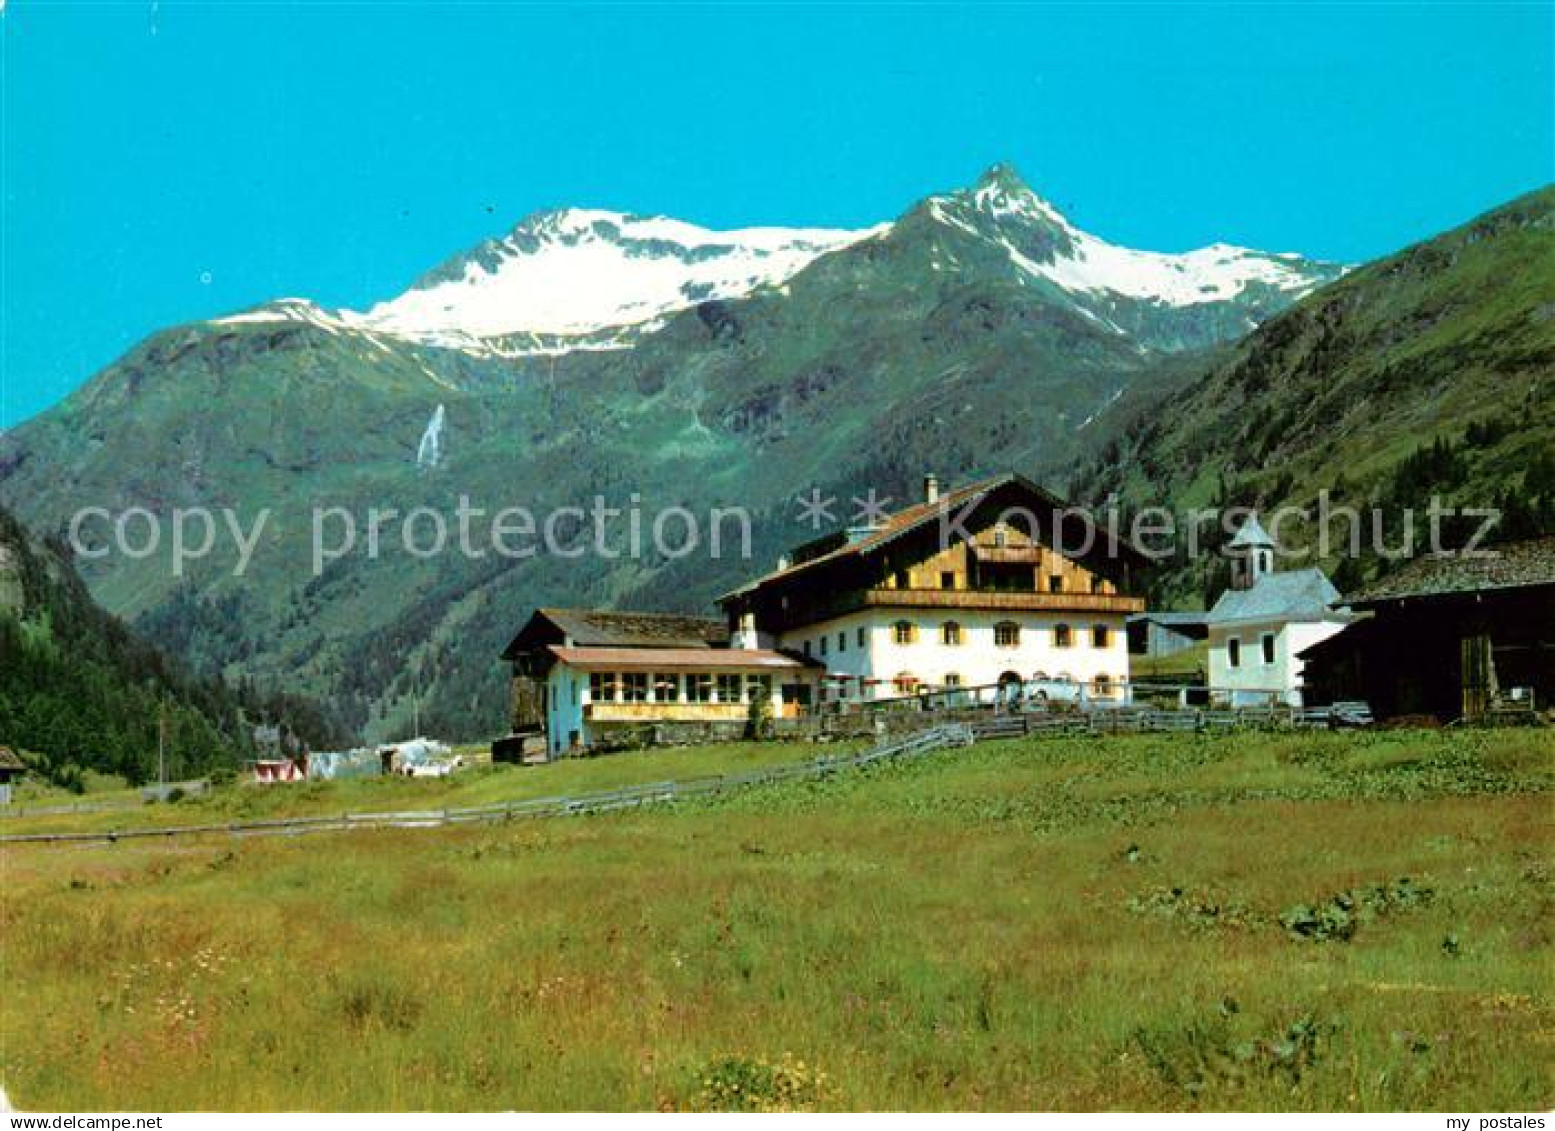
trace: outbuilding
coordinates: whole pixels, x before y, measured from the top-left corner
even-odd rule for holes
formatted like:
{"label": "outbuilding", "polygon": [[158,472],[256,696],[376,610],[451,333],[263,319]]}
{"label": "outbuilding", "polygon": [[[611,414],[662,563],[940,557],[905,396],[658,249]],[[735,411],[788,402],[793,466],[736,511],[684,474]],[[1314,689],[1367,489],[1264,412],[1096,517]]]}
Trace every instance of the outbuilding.
{"label": "outbuilding", "polygon": [[1132,656],[1165,657],[1185,651],[1208,637],[1208,613],[1204,611],[1164,611],[1156,610],[1132,615],[1127,618],[1128,651]]}
{"label": "outbuilding", "polygon": [[0,804],[9,804],[12,800],[12,782],[24,774],[28,768],[14,750],[7,746],[0,745]]}
{"label": "outbuilding", "polygon": [[1365,699],[1378,717],[1430,715],[1443,722],[1461,718],[1478,719],[1500,709],[1540,710],[1555,704],[1555,536],[1501,544],[1474,554],[1453,553],[1420,557],[1343,600],[1366,617],[1337,635],[1309,646],[1301,654],[1314,689],[1328,700]]}

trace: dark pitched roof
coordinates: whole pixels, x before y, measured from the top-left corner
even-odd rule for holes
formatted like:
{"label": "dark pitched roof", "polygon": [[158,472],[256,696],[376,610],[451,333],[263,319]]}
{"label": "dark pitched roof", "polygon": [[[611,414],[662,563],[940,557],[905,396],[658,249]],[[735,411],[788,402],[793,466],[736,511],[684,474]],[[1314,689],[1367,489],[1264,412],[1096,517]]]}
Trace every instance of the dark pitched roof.
{"label": "dark pitched roof", "polygon": [[1469,556],[1456,553],[1418,557],[1393,573],[1374,582],[1346,600],[1351,606],[1367,606],[1389,600],[1428,597],[1555,584],[1555,535],[1485,547],[1482,552]]}
{"label": "dark pitched roof", "polygon": [[569,640],[573,646],[585,647],[708,648],[725,646],[730,638],[726,624],[720,619],[668,613],[583,609],[541,608],[536,610],[504,652],[504,659],[534,647]]}
{"label": "dark pitched roof", "polygon": [[1265,574],[1249,589],[1229,589],[1222,593],[1209,614],[1209,624],[1250,621],[1311,619],[1336,616],[1332,607],[1341,601],[1340,594],[1320,569],[1311,568],[1302,570]]}
{"label": "dark pitched roof", "polygon": [[0,771],[9,771],[18,772],[27,770],[26,765],[11,747],[0,745]]}
{"label": "dark pitched roof", "polygon": [[546,608],[539,610],[568,635],[577,646],[605,646],[706,647],[727,642],[729,634],[723,619],[671,613]]}
{"label": "dark pitched roof", "polygon": [[[960,508],[975,504],[998,489],[1015,486],[1042,500],[1044,504],[1060,510],[1067,508],[1068,504],[1025,477],[1016,473],[1006,473],[945,492],[934,502],[920,502],[888,516],[880,526],[859,537],[849,539],[834,549],[766,574],[720,597],[720,603],[749,593],[780,579],[786,579],[850,557],[865,556],[924,525]],[[1144,564],[1148,559],[1130,544],[1120,539],[1117,549]]]}

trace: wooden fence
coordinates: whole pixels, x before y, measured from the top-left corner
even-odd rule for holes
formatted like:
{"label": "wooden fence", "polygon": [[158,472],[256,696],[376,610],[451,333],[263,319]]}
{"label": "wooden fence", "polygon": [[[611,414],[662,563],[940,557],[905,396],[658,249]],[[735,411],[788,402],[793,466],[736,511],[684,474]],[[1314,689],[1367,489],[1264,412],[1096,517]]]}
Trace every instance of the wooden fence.
{"label": "wooden fence", "polygon": [[1150,732],[1159,733],[1192,732],[1240,729],[1280,729],[1290,727],[1323,728],[1370,723],[1364,704],[1343,704],[1330,707],[1297,709],[1277,706],[1211,709],[1164,709],[1132,707],[1100,711],[1027,711],[998,714],[969,724],[978,740],[1029,735],[1097,735]]}
{"label": "wooden fence", "polygon": [[71,815],[116,811],[138,810],[149,801],[165,799],[174,789],[187,796],[197,796],[210,790],[209,780],[195,779],[177,782],[153,784],[140,787],[140,801],[126,799],[38,804],[12,804],[0,805],[0,818]]}
{"label": "wooden fence", "polygon": [[108,802],[81,802],[38,805],[12,804],[0,806],[0,818],[11,818],[29,816],[51,816],[84,814],[113,811],[123,811],[138,810],[144,806],[144,802],[120,801]]}

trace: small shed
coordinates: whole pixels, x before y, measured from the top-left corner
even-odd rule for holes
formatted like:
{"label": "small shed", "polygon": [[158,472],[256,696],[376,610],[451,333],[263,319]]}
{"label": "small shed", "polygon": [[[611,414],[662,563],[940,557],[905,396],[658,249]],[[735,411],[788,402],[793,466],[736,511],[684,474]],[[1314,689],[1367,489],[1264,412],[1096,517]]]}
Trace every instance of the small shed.
{"label": "small shed", "polygon": [[8,746],[0,745],[0,804],[9,804],[12,800],[12,782],[27,771],[27,767],[16,752]]}
{"label": "small shed", "polygon": [[1208,611],[1149,611],[1129,616],[1126,623],[1129,652],[1133,655],[1157,657],[1171,655],[1185,650],[1206,639],[1208,634]]}
{"label": "small shed", "polygon": [[307,758],[299,760],[288,758],[261,758],[252,763],[255,782],[259,784],[274,784],[305,781],[307,776]]}

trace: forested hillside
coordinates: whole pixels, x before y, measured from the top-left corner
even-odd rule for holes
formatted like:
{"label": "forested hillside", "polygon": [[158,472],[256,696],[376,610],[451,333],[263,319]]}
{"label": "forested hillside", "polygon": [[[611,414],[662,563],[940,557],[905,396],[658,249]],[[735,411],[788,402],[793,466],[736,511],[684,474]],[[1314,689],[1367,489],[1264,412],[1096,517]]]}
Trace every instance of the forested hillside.
{"label": "forested hillside", "polygon": [[0,506],[0,742],[18,749],[38,773],[58,784],[79,789],[84,769],[116,774],[133,781],[147,780],[157,773],[158,727],[164,725],[169,777],[187,777],[238,764],[252,749],[251,722],[280,719],[316,739],[329,737],[303,704],[277,696],[267,699],[251,687],[236,692],[217,680],[195,677],[94,603],[72,566],[67,551],[52,540],[34,539],[7,510]]}

